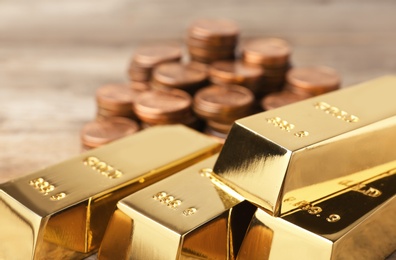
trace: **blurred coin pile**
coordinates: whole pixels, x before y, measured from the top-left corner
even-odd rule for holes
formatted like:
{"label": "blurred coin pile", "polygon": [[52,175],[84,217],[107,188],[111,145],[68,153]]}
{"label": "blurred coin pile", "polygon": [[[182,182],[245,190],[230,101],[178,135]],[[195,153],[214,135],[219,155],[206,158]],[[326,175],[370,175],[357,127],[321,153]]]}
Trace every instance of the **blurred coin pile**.
{"label": "blurred coin pile", "polygon": [[193,22],[187,31],[185,54],[183,44],[171,43],[161,43],[147,45],[136,48],[128,69],[129,82],[124,84],[110,84],[98,88],[96,93],[97,109],[97,116],[94,122],[89,123],[81,130],[81,141],[85,149],[94,148],[147,127],[166,124],[184,124],[223,141],[235,120],[265,110],[269,110],[317,95],[338,89],[340,85],[340,78],[334,69],[320,66],[304,67],[292,67],[290,60],[292,51],[288,41],[276,38],[255,38],[239,43],[240,28],[232,21],[221,19],[204,19]]}

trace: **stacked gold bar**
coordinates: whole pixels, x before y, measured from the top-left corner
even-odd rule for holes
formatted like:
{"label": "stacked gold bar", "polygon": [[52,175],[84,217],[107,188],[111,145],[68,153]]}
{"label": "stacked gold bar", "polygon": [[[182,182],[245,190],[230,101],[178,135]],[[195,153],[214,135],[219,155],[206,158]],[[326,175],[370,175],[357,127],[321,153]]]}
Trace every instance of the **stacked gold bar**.
{"label": "stacked gold bar", "polygon": [[180,126],[165,126],[147,130],[104,147],[93,150],[75,158],[16,180],[11,181],[0,186],[0,242],[0,259],[58,259],[67,254],[70,258],[79,259],[97,250],[100,244],[108,222],[115,208],[117,201],[134,192],[218,152],[220,145],[209,138],[186,127]]}
{"label": "stacked gold bar", "polygon": [[214,168],[220,179],[258,206],[241,248],[237,259],[341,259],[383,259],[396,249],[396,174],[396,103],[394,99],[396,92],[396,77],[384,77],[357,86],[313,98],[294,104],[239,120],[234,125],[218,159]]}
{"label": "stacked gold bar", "polygon": [[[235,260],[260,259],[383,259],[396,249],[396,145],[396,104],[393,100],[396,95],[396,77],[384,77],[357,86],[313,98],[236,121],[220,154],[211,156],[219,151],[219,145],[206,137],[180,126],[150,128],[140,133],[47,169],[4,184],[0,186],[0,259],[49,259],[65,257],[65,252],[71,255],[65,259],[79,259],[97,250],[101,243],[98,259],[228,259]],[[52,248],[61,253],[50,258]]]}

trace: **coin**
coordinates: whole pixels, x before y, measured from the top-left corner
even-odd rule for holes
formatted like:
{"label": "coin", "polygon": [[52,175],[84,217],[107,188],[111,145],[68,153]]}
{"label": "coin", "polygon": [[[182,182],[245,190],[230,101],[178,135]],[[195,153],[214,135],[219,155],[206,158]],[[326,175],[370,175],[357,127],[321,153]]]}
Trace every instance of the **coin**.
{"label": "coin", "polygon": [[322,66],[312,66],[310,67],[297,67],[290,70],[287,74],[286,78],[289,85],[288,89],[294,92],[301,92],[313,95],[318,95],[332,91],[338,89],[340,86],[340,77],[337,72],[333,69],[328,67]]}
{"label": "coin", "polygon": [[185,118],[191,116],[191,109],[192,99],[190,95],[186,92],[178,89],[173,89],[169,90],[153,90],[147,91],[138,96],[133,106],[134,111],[138,118],[144,122],[151,124],[161,124],[182,122]]}
{"label": "coin", "polygon": [[131,62],[128,70],[129,78],[134,81],[140,81],[144,82],[150,80],[153,67],[163,62],[172,61],[179,61],[182,56],[182,47],[178,44],[174,44],[171,43],[167,44],[154,44],[143,46],[141,46],[136,49]]}
{"label": "coin", "polygon": [[289,57],[291,54],[291,48],[289,44],[285,41],[281,39],[275,38],[257,38],[246,42],[242,48],[243,58],[246,62],[250,63],[263,65],[267,67],[284,67],[288,63]]}
{"label": "coin", "polygon": [[100,120],[89,122],[85,124],[80,133],[81,141],[84,147],[95,148],[136,132],[139,130],[139,125],[134,121],[125,118],[117,117],[109,118],[104,120]]}
{"label": "coin", "polygon": [[104,109],[115,111],[131,111],[131,107],[133,102],[136,97],[140,92],[127,87],[127,85],[123,84],[109,84],[98,88],[96,91],[96,99],[98,106]]}
{"label": "coin", "polygon": [[219,121],[211,120],[207,120],[206,122],[208,127],[209,127],[217,132],[221,133],[228,134],[233,124],[233,120],[232,122],[226,122],[226,123]]}
{"label": "coin", "polygon": [[208,76],[207,72],[204,67],[197,64],[193,63],[184,64],[176,62],[170,62],[159,65],[154,69],[153,76],[153,80],[160,84],[168,87],[186,89],[193,88],[197,87],[202,86],[206,83]]}
{"label": "coin", "polygon": [[219,132],[208,126],[207,126],[204,131],[204,133],[210,137],[214,138],[217,141],[222,144],[224,144],[226,137],[227,139],[227,134]]}
{"label": "coin", "polygon": [[264,73],[264,70],[258,66],[254,66],[246,64],[241,61],[218,61],[213,63],[212,63],[209,70],[209,74],[212,80],[216,81],[222,81],[228,83],[235,84],[239,84],[243,85],[244,82],[260,81]]}
{"label": "coin", "polygon": [[275,92],[265,96],[261,101],[261,106],[265,111],[273,109],[287,105],[296,102],[303,100],[310,97],[309,95],[300,94],[285,90],[284,90],[280,92]]}
{"label": "coin", "polygon": [[188,31],[187,45],[191,59],[205,63],[210,63],[217,60],[233,59],[235,56],[235,48],[237,44],[239,33],[239,28],[233,21],[221,19],[201,19],[193,22]]}
{"label": "coin", "polygon": [[177,44],[154,44],[142,46],[136,49],[133,59],[133,61],[141,67],[152,67],[162,62],[180,60],[182,53],[181,46]]}
{"label": "coin", "polygon": [[218,120],[224,122],[232,122],[236,119],[240,118],[249,114],[254,100],[254,94],[248,89],[237,85],[223,86],[213,85],[201,89],[195,94],[194,99],[193,108],[197,115],[207,120]]}
{"label": "coin", "polygon": [[226,43],[235,42],[239,34],[239,28],[236,23],[232,21],[223,19],[201,19],[193,22],[189,29],[189,35],[193,38],[197,39],[201,39],[205,41],[218,43],[219,42]]}

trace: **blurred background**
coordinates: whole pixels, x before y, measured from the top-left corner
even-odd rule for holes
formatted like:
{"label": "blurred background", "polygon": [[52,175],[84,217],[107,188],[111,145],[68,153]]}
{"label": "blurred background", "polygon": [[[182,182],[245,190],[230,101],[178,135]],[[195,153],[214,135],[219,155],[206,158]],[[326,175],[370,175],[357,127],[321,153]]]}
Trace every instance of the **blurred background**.
{"label": "blurred background", "polygon": [[341,74],[344,87],[387,74],[396,74],[396,1],[390,0],[375,1],[371,0],[282,0],[252,1],[220,0],[216,1],[160,0],[100,0],[96,1],[80,0],[62,0],[58,1],[44,0],[27,1],[19,0],[0,0],[0,182],[19,175],[26,174],[68,158],[80,152],[79,132],[83,124],[93,119],[95,115],[94,89],[106,83],[127,81],[127,68],[135,47],[140,44],[173,40],[183,41],[187,26],[196,18],[226,18],[234,20],[240,25],[243,39],[259,36],[280,37],[290,42],[293,47],[292,64],[296,66],[309,65],[324,65],[332,67]]}

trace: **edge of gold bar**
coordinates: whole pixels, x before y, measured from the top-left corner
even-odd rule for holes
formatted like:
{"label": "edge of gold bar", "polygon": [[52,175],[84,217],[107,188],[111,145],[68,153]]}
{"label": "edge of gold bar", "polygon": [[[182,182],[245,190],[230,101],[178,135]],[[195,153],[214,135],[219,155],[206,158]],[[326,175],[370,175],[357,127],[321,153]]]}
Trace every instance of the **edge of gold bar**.
{"label": "edge of gold bar", "polygon": [[[259,205],[271,214],[277,216],[292,209],[288,206],[284,206],[283,201],[293,196],[295,190],[345,176],[351,173],[360,171],[394,160],[396,156],[396,105],[394,98],[396,94],[396,76],[386,76],[355,86],[312,98],[286,106],[241,119],[234,124],[215,165],[214,170],[221,180],[240,193],[249,200]],[[336,192],[344,187],[339,187],[330,192]],[[324,195],[319,193],[317,199]]]}
{"label": "edge of gold bar", "polygon": [[0,185],[0,255],[0,259],[38,259],[49,258],[55,259],[66,253],[86,254],[98,249],[109,219],[115,209],[117,201],[131,193],[185,168],[217,152],[220,148],[220,144],[202,134],[181,125],[150,128],[103,147],[89,151],[74,158],[12,181]]}
{"label": "edge of gold bar", "polygon": [[[359,183],[355,184],[325,198],[313,202],[296,203],[298,209],[278,217],[272,216],[261,209],[257,210],[248,229],[247,233],[240,250],[237,260],[258,259],[313,259],[324,260],[333,259],[358,260],[362,259],[369,260],[386,259],[396,248],[396,223],[395,219],[396,199],[396,161],[365,171],[372,171],[372,177]],[[275,233],[272,240],[268,241],[269,229]],[[343,178],[348,182],[350,176]]]}
{"label": "edge of gold bar", "polygon": [[215,162],[217,154],[184,170],[145,188],[123,199],[117,204],[118,208],[109,223],[98,256],[99,260],[122,259],[154,259],[158,260],[183,259],[235,259],[251,218],[256,208],[235,192],[228,193],[226,187],[211,175],[211,169]]}

